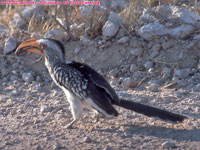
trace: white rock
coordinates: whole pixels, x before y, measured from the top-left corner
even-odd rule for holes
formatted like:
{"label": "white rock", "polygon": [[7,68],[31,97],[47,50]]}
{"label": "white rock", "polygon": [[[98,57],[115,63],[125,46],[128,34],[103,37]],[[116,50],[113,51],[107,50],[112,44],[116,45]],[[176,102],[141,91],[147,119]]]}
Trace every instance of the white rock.
{"label": "white rock", "polygon": [[51,38],[59,40],[59,41],[68,40],[69,36],[68,38],[67,34],[64,34],[66,33],[60,30],[54,29],[52,30],[51,30],[45,33],[44,37],[47,38]]}
{"label": "white rock", "polygon": [[136,83],[130,78],[125,78],[122,82],[122,86],[125,87],[132,88],[136,86]]}
{"label": "white rock", "polygon": [[147,61],[144,65],[145,68],[148,69],[152,68],[153,66],[153,62],[151,61]]}
{"label": "white rock", "polygon": [[158,91],[160,87],[160,85],[155,83],[151,84],[149,84],[151,85],[147,87],[147,90],[153,92],[158,92]]}
{"label": "white rock", "polygon": [[108,20],[103,27],[102,31],[103,29],[103,33],[102,33],[105,39],[109,39],[115,36],[119,29],[119,24],[116,24]]}
{"label": "white rock", "polygon": [[4,49],[3,52],[4,50],[4,55],[8,54],[16,49],[17,45],[17,39],[13,37],[12,37],[8,39],[7,39],[5,43]]}
{"label": "white rock", "polygon": [[167,4],[168,5],[162,5],[157,7],[156,10],[157,13],[160,14],[165,17],[170,17],[171,16],[173,11],[173,7]]}
{"label": "white rock", "polygon": [[130,72],[132,73],[136,71],[137,69],[137,65],[136,64],[132,64],[130,67]]}
{"label": "white rock", "polygon": [[[43,10],[42,9],[43,7],[38,5],[37,6],[25,7],[21,8],[21,10],[20,10],[23,17],[25,18],[29,18],[33,16],[33,14],[35,18],[40,18],[45,16],[45,14]],[[13,17],[13,22],[12,20],[11,24],[16,26],[21,29],[24,28],[25,24],[24,20],[22,19],[18,13],[15,13]]]}
{"label": "white rock", "polygon": [[171,75],[171,71],[170,68],[166,67],[164,67],[162,72],[163,76],[164,79],[168,79]]}
{"label": "white rock", "polygon": [[167,141],[163,143],[162,142],[162,147],[167,148],[175,148],[176,147],[175,143]]}
{"label": "white rock", "polygon": [[178,78],[183,79],[187,78],[190,72],[190,69],[175,69],[174,72],[174,76],[176,77],[180,77]]}
{"label": "white rock", "polygon": [[155,38],[157,36],[161,36],[169,34],[169,30],[163,25],[158,22],[152,22],[154,23],[150,23],[143,26],[138,30],[136,30],[136,31],[139,35],[145,39],[150,41],[151,40]]}
{"label": "white rock", "polygon": [[187,25],[183,24],[184,25],[181,25],[175,28],[169,30],[169,35],[173,36],[171,37],[179,38],[183,38],[190,34],[195,28],[191,25]]}
{"label": "white rock", "polygon": [[34,85],[33,90],[37,91],[41,91],[42,90],[41,86],[37,85]]}
{"label": "white rock", "polygon": [[189,9],[185,7],[177,8],[179,7],[174,7],[173,11],[173,15],[180,20],[186,23],[194,25],[200,21],[200,16],[195,13],[194,12],[189,10]]}
{"label": "white rock", "polygon": [[40,109],[40,112],[43,113],[49,112],[53,109],[47,105],[42,105]]}
{"label": "white rock", "polygon": [[33,81],[33,77],[31,73],[23,73],[22,75],[22,79],[26,82],[31,83]]}
{"label": "white rock", "polygon": [[129,40],[129,38],[130,37],[126,36],[121,38],[116,42],[119,44],[124,44],[128,42]]}
{"label": "white rock", "polygon": [[196,40],[200,40],[200,34],[196,35],[195,35],[193,39]]}
{"label": "white rock", "polygon": [[141,48],[134,48],[130,50],[130,54],[134,56],[138,56],[142,55],[143,51],[143,49]]}
{"label": "white rock", "polygon": [[121,17],[117,14],[115,12],[111,11],[108,17],[108,20],[114,23],[118,24],[122,23],[123,20],[122,17]]}

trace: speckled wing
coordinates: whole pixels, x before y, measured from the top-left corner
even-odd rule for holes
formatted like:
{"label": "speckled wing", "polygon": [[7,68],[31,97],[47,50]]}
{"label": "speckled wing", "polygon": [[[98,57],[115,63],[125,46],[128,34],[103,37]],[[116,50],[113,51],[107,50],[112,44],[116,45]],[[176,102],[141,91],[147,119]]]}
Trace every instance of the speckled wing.
{"label": "speckled wing", "polygon": [[54,77],[56,81],[61,87],[65,87],[68,90],[82,99],[86,98],[87,96],[87,90],[86,90],[88,85],[88,81],[80,71],[73,67],[67,64],[63,63],[59,63],[54,66]]}
{"label": "speckled wing", "polygon": [[112,99],[112,100],[116,102],[120,102],[119,98],[115,91],[114,90],[104,78],[98,73],[93,69],[90,67],[88,65],[77,62],[73,62],[69,64],[75,67],[83,73],[86,77],[91,79],[93,82],[93,83],[102,88],[107,92]]}

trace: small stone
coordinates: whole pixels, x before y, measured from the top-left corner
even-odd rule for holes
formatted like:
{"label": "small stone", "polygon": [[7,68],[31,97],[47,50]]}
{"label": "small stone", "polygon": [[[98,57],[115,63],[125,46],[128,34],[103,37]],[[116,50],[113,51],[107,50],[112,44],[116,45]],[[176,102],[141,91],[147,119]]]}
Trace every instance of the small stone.
{"label": "small stone", "polygon": [[15,50],[17,46],[17,39],[13,37],[12,37],[8,39],[7,39],[5,43],[4,51],[4,55],[6,55]]}
{"label": "small stone", "polygon": [[159,51],[161,47],[161,45],[159,44],[157,44],[153,46],[152,49],[154,51]]}
{"label": "small stone", "polygon": [[49,112],[53,109],[47,105],[43,105],[42,107],[41,105],[40,112],[43,113]]}
{"label": "small stone", "polygon": [[23,73],[22,75],[22,79],[26,82],[31,83],[33,81],[33,77],[31,73]]}
{"label": "small stone", "polygon": [[143,49],[141,48],[135,48],[130,50],[130,54],[134,56],[138,56],[142,55]]}
{"label": "small stone", "polygon": [[103,149],[106,150],[113,150],[111,146],[107,146]]}
{"label": "small stone", "polygon": [[130,78],[125,78],[122,82],[122,86],[125,87],[132,88],[136,86],[136,83]]}
{"label": "small stone", "polygon": [[174,76],[176,76],[180,78],[180,79],[184,79],[187,78],[190,72],[190,69],[175,69],[174,72]]}
{"label": "small stone", "polygon": [[62,149],[62,147],[60,143],[58,142],[56,142],[53,146],[53,150],[58,150]]}
{"label": "small stone", "polygon": [[37,82],[41,82],[42,80],[40,76],[37,76],[36,79]]}
{"label": "small stone", "polygon": [[129,38],[130,37],[126,36],[121,38],[116,42],[119,44],[124,44],[128,42],[129,42]]}
{"label": "small stone", "polygon": [[38,91],[38,92],[42,90],[42,88],[38,85],[34,85],[33,90]]}
{"label": "small stone", "polygon": [[170,68],[166,67],[164,67],[163,70],[162,75],[163,73],[163,79],[165,79],[165,80],[171,77],[171,72]]}
{"label": "small stone", "polygon": [[56,39],[60,41],[68,40],[69,38],[70,37],[66,35],[68,34],[64,34],[66,33],[60,30],[54,29],[52,30],[51,30],[45,33],[45,38],[51,38]]}
{"label": "small stone", "polygon": [[5,76],[9,74],[7,73],[9,73],[7,69],[3,68],[2,67],[1,72],[2,76]]}
{"label": "small stone", "polygon": [[118,73],[118,70],[116,69],[112,69],[109,73],[110,76],[117,77]]}
{"label": "small stone", "polygon": [[153,62],[151,61],[147,61],[144,65],[145,68],[148,69],[152,68],[153,66]]}
{"label": "small stone", "polygon": [[149,91],[154,92],[158,92],[160,85],[155,83],[154,84],[150,84],[149,88],[148,86],[147,89]]}
{"label": "small stone", "polygon": [[132,73],[136,71],[137,69],[137,65],[136,64],[132,64],[130,67],[130,72]]}
{"label": "small stone", "polygon": [[151,55],[150,53],[150,58],[154,58],[158,56],[159,55],[159,51],[154,51],[156,50],[152,51]]}
{"label": "small stone", "polygon": [[73,52],[75,53],[73,54],[77,54],[80,53],[81,49],[80,47],[76,47]]}
{"label": "small stone", "polygon": [[14,96],[17,96],[21,93],[17,90],[15,88],[12,92],[13,97]]}
{"label": "small stone", "polygon": [[41,146],[39,145],[37,145],[36,148],[36,150],[42,150]]}
{"label": "small stone", "polygon": [[92,139],[88,136],[86,136],[83,140],[83,142],[90,143],[92,142]]}
{"label": "small stone", "polygon": [[163,143],[162,142],[162,147],[167,148],[175,148],[176,147],[175,143],[167,141]]}

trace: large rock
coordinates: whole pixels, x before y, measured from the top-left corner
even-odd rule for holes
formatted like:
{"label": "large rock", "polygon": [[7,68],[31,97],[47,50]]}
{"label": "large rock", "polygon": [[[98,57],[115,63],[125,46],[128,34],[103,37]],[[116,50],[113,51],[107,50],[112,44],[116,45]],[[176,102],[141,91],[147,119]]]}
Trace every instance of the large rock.
{"label": "large rock", "polygon": [[[169,35],[175,38],[184,38],[194,31],[195,29],[194,25],[198,25],[200,20],[200,16],[196,14],[188,9],[184,7],[183,8],[173,7],[168,5],[166,6],[161,6],[159,7],[155,10],[151,9],[151,11],[144,10],[143,14],[138,20],[138,24],[143,25],[138,29],[135,31],[142,37],[147,40],[152,40],[161,36]],[[162,24],[157,21],[155,16],[152,15],[152,11],[159,16],[161,16],[165,18],[169,18],[173,21],[169,21],[165,23],[167,24]],[[178,23],[181,22],[181,25],[177,25],[174,23]]]}
{"label": "large rock", "polygon": [[[41,9],[44,7],[37,5],[36,6],[26,7],[21,8],[21,15],[26,19],[30,18],[34,15],[35,18],[40,18],[45,16],[45,14],[43,10]],[[20,16],[18,13],[15,13],[13,17],[13,19],[11,23],[13,25],[21,29],[23,29],[25,27],[26,23]]]}
{"label": "large rock", "polygon": [[68,34],[64,34],[66,33],[60,30],[54,29],[52,30],[51,30],[47,32],[46,32],[44,37],[47,38],[51,38],[56,39],[60,41],[68,40],[70,38],[66,35]]}
{"label": "large rock", "polygon": [[181,20],[183,22],[194,25],[198,23],[200,20],[200,16],[193,12],[188,9],[189,8],[183,7],[181,8],[175,7],[173,9],[173,16],[174,16],[179,20]]}
{"label": "large rock", "polygon": [[114,23],[108,20],[103,27],[103,33],[102,33],[104,38],[107,39],[109,39],[115,36],[117,33],[119,29],[119,24]]}

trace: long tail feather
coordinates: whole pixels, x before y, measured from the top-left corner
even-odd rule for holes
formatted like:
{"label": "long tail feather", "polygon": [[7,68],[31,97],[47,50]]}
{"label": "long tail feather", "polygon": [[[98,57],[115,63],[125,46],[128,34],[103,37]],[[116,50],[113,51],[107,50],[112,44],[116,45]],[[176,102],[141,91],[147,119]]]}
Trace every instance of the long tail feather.
{"label": "long tail feather", "polygon": [[142,104],[135,102],[127,100],[121,99],[120,103],[115,103],[115,105],[131,110],[141,114],[145,115],[149,117],[157,117],[163,120],[167,121],[171,121],[176,123],[181,122],[183,122],[187,117],[177,114],[169,112],[170,111],[163,110],[153,107]]}

